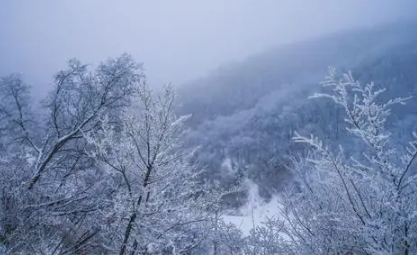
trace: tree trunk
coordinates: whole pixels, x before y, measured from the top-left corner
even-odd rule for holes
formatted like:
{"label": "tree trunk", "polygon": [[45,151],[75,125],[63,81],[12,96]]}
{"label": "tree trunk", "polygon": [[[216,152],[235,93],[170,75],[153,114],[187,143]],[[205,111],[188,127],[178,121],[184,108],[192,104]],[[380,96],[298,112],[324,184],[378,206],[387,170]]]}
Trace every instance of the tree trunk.
{"label": "tree trunk", "polygon": [[129,221],[126,227],[126,229],[124,235],[123,241],[120,250],[119,255],[124,255],[126,251],[127,245],[130,236],[131,230],[132,232],[133,225],[137,216],[136,212],[135,212],[130,216]]}

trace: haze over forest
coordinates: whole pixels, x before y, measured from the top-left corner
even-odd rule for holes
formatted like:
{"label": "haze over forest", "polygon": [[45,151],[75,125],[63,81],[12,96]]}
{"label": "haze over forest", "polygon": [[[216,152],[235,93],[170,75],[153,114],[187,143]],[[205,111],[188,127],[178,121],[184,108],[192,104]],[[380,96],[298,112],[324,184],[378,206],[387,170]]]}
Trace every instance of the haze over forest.
{"label": "haze over forest", "polygon": [[41,0],[41,2],[17,0],[15,1],[1,1],[0,16],[1,45],[0,50],[1,59],[0,63],[1,73],[20,72],[26,75],[35,85],[43,90],[57,68],[64,67],[67,59],[75,57],[89,64],[96,64],[105,58],[127,52],[140,62],[144,63],[149,80],[154,84],[171,83],[177,85],[203,76],[222,65],[243,60],[248,57],[277,46],[341,30],[368,26],[412,18],[415,8],[415,0],[351,0],[333,1],[329,0],[307,1],[267,0],[193,1],[189,0],[167,1],[141,1],[128,0],[121,3],[117,1],[84,0],[66,1]]}

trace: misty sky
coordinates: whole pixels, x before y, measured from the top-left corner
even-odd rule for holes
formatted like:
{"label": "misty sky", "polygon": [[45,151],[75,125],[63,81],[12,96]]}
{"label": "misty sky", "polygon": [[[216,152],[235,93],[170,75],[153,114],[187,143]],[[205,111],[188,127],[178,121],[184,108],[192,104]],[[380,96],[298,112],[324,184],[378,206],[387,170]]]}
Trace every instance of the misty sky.
{"label": "misty sky", "polygon": [[410,17],[417,8],[414,0],[210,0],[121,0],[117,1],[97,0],[0,0],[0,75],[18,71],[23,73],[28,81],[39,91],[45,87],[53,73],[63,67],[68,58],[76,57],[87,63],[96,63],[110,56],[117,56],[124,52],[130,53],[138,60],[144,63],[149,81],[155,83],[171,83],[178,84],[203,75],[222,64],[240,60],[270,47],[346,28],[371,25]]}

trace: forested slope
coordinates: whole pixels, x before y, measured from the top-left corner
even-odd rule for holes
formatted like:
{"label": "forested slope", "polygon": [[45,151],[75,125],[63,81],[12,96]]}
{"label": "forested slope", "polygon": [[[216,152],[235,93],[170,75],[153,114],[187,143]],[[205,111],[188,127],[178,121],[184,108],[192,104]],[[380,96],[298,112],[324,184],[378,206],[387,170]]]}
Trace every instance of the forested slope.
{"label": "forested slope", "polygon": [[[289,152],[296,153],[300,150],[291,140],[295,130],[304,134],[315,133],[336,145],[342,142],[355,146],[355,141],[351,139],[344,141],[343,131],[345,126],[340,109],[325,101],[306,100],[308,96],[321,89],[320,84],[328,66],[332,65],[342,71],[351,70],[355,78],[364,83],[374,81],[377,87],[386,87],[389,91],[383,95],[388,98],[400,96],[416,96],[417,64],[417,23],[402,23],[357,30],[346,31],[269,50],[257,56],[253,56],[242,63],[221,68],[204,78],[183,86],[180,90],[181,103],[178,112],[192,114],[190,126],[192,130],[188,140],[189,145],[200,146],[199,161],[209,169],[209,179],[219,180],[224,183],[233,183],[247,176],[261,186],[260,193],[267,197],[290,176],[286,168]],[[410,100],[406,107],[401,109],[390,120],[389,126],[393,127],[395,138],[403,141],[409,138],[412,126],[416,127],[416,100]],[[224,164],[225,160],[232,166],[232,171]]]}

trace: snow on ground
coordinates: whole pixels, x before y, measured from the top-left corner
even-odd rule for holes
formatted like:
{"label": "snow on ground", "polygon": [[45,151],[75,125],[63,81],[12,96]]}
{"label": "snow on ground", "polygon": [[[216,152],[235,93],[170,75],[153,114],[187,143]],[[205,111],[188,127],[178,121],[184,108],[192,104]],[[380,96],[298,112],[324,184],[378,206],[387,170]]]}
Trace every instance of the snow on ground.
{"label": "snow on ground", "polygon": [[245,183],[249,190],[249,194],[248,203],[239,209],[236,213],[236,215],[224,215],[223,218],[227,223],[231,223],[233,224],[242,231],[244,235],[249,235],[251,229],[257,226],[260,226],[265,219],[269,217],[276,217],[282,207],[279,202],[280,200],[278,196],[273,197],[269,203],[265,203],[259,195],[258,186],[250,180],[246,180]]}

